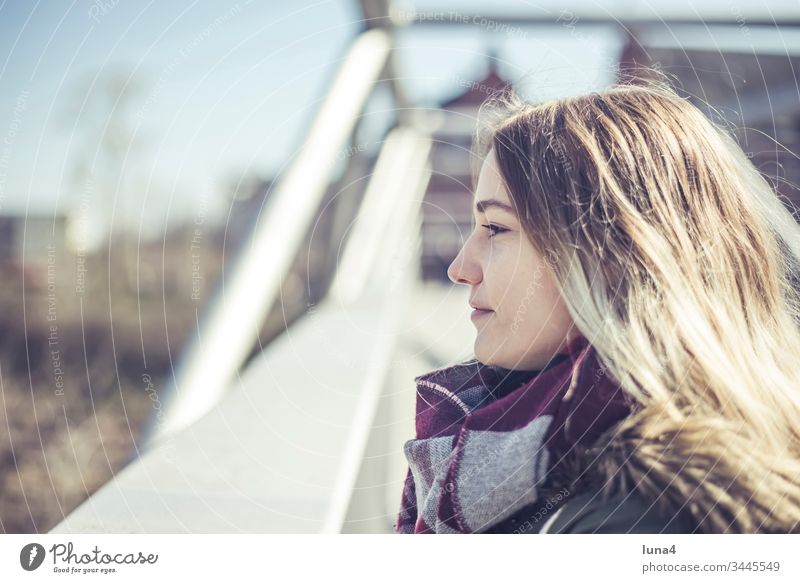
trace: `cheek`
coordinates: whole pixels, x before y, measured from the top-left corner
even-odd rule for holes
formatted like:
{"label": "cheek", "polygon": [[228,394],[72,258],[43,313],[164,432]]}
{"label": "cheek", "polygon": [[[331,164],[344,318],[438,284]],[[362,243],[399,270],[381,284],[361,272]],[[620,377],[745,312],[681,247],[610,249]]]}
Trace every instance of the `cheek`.
{"label": "cheek", "polygon": [[532,330],[534,333],[549,329],[559,333],[570,320],[568,312],[551,273],[544,266],[529,272],[512,279],[508,288],[500,309],[503,319],[513,325],[520,326],[524,321],[526,330]]}
{"label": "cheek", "polygon": [[559,293],[554,277],[544,261],[527,246],[521,249],[518,244],[506,246],[498,244],[484,250],[487,254],[487,260],[484,265],[483,283],[489,293],[487,298],[492,302],[498,318],[509,323],[524,318],[527,322],[547,326],[552,322],[557,327],[568,313]]}
{"label": "cheek", "polygon": [[[550,280],[543,282],[538,290],[538,294],[532,303],[534,307],[531,322],[537,324],[543,336],[550,342],[558,342],[565,336],[572,321],[571,317],[554,281]],[[539,305],[534,304],[539,301]]]}

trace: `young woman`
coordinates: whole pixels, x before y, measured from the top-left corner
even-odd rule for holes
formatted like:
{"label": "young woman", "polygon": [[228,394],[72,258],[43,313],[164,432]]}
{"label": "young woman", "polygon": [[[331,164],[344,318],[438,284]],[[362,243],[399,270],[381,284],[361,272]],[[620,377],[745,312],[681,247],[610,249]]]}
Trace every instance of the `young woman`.
{"label": "young woman", "polygon": [[477,132],[474,227],[448,272],[453,282],[468,286],[476,331],[474,358],[417,377],[416,437],[404,444],[409,466],[395,530],[402,533],[535,532],[800,532],[800,298],[796,280],[800,254],[800,227],[732,137],[663,84],[637,82],[582,96],[530,105],[511,93],[486,105],[482,111],[501,112]]}

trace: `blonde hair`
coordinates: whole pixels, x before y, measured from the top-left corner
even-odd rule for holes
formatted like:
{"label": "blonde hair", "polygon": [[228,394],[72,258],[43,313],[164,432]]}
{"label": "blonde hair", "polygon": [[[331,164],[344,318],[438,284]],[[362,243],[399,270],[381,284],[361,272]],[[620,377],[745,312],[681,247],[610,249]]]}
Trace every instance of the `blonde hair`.
{"label": "blonde hair", "polygon": [[[632,479],[637,490],[689,510],[704,532],[795,532],[800,524],[800,298],[796,284],[800,253],[800,226],[730,134],[660,80],[636,80],[589,94],[532,105],[509,90],[482,105],[473,158],[479,162],[493,149],[504,181],[528,238],[549,261],[575,325],[597,350],[601,363],[639,406],[615,430],[624,455],[607,457],[602,468],[609,484]],[[478,162],[472,170],[476,182]]]}

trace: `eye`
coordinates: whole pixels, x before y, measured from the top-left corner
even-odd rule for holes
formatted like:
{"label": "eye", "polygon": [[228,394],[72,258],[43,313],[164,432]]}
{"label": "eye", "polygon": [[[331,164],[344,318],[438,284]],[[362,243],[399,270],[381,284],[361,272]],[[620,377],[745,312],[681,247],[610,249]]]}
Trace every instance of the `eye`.
{"label": "eye", "polygon": [[489,236],[490,238],[500,233],[508,231],[508,229],[492,224],[481,225],[492,233]]}

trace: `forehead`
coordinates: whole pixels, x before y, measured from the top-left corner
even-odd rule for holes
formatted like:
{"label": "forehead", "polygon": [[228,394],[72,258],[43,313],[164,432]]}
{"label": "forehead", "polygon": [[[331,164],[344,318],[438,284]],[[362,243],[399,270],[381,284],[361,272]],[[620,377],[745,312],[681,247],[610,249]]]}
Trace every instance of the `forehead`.
{"label": "forehead", "polygon": [[483,162],[479,175],[475,193],[473,209],[476,212],[484,212],[489,208],[500,211],[508,212],[512,214],[516,214],[514,210],[512,202],[504,185],[494,154],[493,148],[486,157]]}

